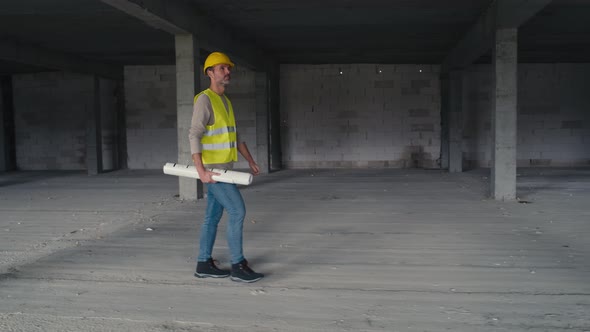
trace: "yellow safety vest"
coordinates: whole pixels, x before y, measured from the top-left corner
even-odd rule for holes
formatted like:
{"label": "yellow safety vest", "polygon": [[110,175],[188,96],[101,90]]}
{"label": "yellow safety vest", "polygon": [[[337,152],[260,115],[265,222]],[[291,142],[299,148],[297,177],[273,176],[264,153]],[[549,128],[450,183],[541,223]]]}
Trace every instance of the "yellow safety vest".
{"label": "yellow safety vest", "polygon": [[221,97],[210,89],[206,89],[195,96],[194,103],[200,95],[204,93],[209,97],[214,114],[215,121],[213,125],[206,125],[206,131],[201,139],[202,149],[202,158],[203,164],[220,164],[238,161],[237,152],[237,147],[236,124],[232,105],[228,98],[224,95],[229,111],[227,111]]}

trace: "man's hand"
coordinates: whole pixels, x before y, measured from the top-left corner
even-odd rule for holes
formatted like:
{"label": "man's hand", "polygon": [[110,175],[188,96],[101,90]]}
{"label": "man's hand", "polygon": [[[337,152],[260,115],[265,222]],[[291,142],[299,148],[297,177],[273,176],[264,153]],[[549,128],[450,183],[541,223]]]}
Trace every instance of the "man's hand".
{"label": "man's hand", "polygon": [[203,170],[201,171],[197,170],[201,182],[206,183],[216,183],[216,181],[211,177],[221,175],[218,173],[207,170]]}
{"label": "man's hand", "polygon": [[238,144],[237,148],[239,152],[243,155],[248,162],[250,168],[253,175],[258,175],[260,172],[259,166],[256,163],[252,157],[249,151],[245,142],[242,142]]}
{"label": "man's hand", "polygon": [[212,179],[212,176],[220,175],[221,174],[210,171],[206,169],[205,168],[202,162],[202,154],[200,153],[195,153],[191,155],[201,182],[206,183],[216,183],[216,181]]}
{"label": "man's hand", "polygon": [[253,175],[258,175],[259,173],[259,166],[254,162],[249,162],[249,166],[251,170]]}

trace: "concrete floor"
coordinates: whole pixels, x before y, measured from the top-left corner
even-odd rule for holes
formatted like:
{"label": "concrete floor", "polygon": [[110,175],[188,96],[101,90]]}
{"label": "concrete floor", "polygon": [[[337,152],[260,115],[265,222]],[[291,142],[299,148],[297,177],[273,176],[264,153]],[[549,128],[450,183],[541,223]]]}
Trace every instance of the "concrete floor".
{"label": "concrete floor", "polygon": [[[175,197],[177,178],[155,172],[121,171],[91,177],[75,172],[25,172],[0,174],[0,331],[325,331],[590,331],[590,169],[519,169],[518,194],[521,202],[502,203],[487,199],[488,171],[480,170],[457,174],[420,170],[290,170],[257,177],[253,185],[242,189],[248,210],[245,226],[245,253],[254,269],[268,276],[255,284],[240,284],[228,280],[195,279],[192,274],[205,201],[185,202]],[[224,268],[229,265],[223,221],[214,254]]]}

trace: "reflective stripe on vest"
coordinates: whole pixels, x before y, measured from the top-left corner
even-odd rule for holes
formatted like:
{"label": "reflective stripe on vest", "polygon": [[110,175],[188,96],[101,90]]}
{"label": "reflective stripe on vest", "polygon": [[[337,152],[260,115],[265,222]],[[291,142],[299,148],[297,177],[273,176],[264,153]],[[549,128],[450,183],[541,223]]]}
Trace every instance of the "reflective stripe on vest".
{"label": "reflective stripe on vest", "polygon": [[[213,111],[215,120],[214,125],[206,125],[206,131],[201,139],[202,148],[202,156],[203,164],[222,164],[237,161],[237,146],[236,127],[232,104],[227,97],[218,95],[209,88],[196,95],[194,101],[203,93],[209,97]],[[223,102],[221,98],[225,98],[227,105],[227,110]]]}
{"label": "reflective stripe on vest", "polygon": [[207,131],[203,134],[206,136],[210,136],[222,134],[236,131],[236,128],[234,127],[224,127],[226,128],[221,128]]}
{"label": "reflective stripe on vest", "polygon": [[218,150],[225,149],[234,148],[236,147],[236,143],[234,142],[230,142],[228,143],[208,144],[203,144],[203,149],[208,150]]}

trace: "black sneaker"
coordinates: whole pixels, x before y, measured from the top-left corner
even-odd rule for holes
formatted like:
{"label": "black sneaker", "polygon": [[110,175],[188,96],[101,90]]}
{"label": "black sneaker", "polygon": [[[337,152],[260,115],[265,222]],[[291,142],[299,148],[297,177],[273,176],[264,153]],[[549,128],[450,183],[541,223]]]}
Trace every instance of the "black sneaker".
{"label": "black sneaker", "polygon": [[263,278],[264,276],[263,274],[254,272],[248,265],[248,263],[245,259],[237,264],[232,264],[231,273],[231,280],[233,281],[250,283],[255,282]]}
{"label": "black sneaker", "polygon": [[202,278],[212,277],[213,278],[224,278],[230,276],[230,272],[226,270],[222,270],[217,267],[213,259],[209,258],[206,262],[197,262],[195,277]]}

